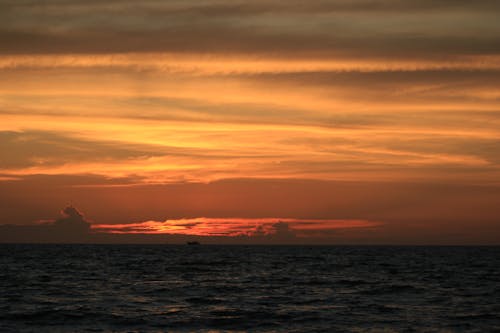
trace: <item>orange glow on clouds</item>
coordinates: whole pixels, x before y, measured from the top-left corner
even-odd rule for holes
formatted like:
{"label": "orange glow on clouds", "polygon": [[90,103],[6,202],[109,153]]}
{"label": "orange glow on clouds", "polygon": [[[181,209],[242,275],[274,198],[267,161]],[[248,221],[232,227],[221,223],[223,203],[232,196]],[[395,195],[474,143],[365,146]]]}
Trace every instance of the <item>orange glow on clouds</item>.
{"label": "orange glow on clouds", "polygon": [[[188,1],[71,1],[49,0],[45,1],[1,1],[0,9],[0,183],[1,223],[28,224],[49,214],[49,206],[72,200],[99,223],[92,226],[95,234],[116,233],[198,235],[271,235],[288,231],[298,237],[322,237],[326,234],[356,234],[397,243],[399,232],[426,242],[434,229],[438,238],[468,237],[472,234],[498,237],[498,195],[500,188],[500,26],[497,13],[500,8],[499,1],[415,1],[387,0],[235,1],[220,0]],[[160,221],[165,217],[214,216],[270,216],[274,218],[200,218]],[[418,238],[409,224],[423,231]]]}
{"label": "orange glow on clouds", "polygon": [[382,225],[382,223],[373,221],[363,220],[327,219],[307,219],[285,218],[211,218],[201,217],[197,218],[176,219],[163,221],[147,221],[135,223],[123,224],[93,224],[91,229],[95,232],[99,232],[121,234],[176,234],[206,236],[256,236],[271,235],[277,232],[276,227],[277,224],[286,224],[292,232],[298,236],[303,236],[307,237],[308,233],[318,233],[325,231],[340,229],[361,228],[368,228]]}
{"label": "orange glow on clouds", "polygon": [[24,55],[8,56],[0,58],[0,69],[47,68],[116,68],[135,70],[151,70],[178,73],[193,73],[206,75],[215,74],[232,74],[283,73],[329,71],[358,71],[362,72],[395,71],[447,70],[453,69],[466,70],[500,69],[500,56],[457,56],[450,59],[440,60],[398,60],[389,62],[383,59],[356,60],[342,58],[336,59],[288,59],[255,57],[215,56],[207,54],[186,54],[181,57],[177,54],[161,53],[119,53],[117,54],[92,54],[80,55],[76,54],[56,55]]}

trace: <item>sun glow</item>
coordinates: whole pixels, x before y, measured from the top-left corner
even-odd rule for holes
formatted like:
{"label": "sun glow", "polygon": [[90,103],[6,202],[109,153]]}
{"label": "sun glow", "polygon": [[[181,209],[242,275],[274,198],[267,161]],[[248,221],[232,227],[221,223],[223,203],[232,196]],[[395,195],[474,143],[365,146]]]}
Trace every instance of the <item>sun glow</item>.
{"label": "sun glow", "polygon": [[295,235],[307,237],[308,233],[315,232],[319,233],[338,229],[361,228],[367,228],[381,226],[380,222],[361,220],[317,219],[275,218],[210,218],[202,217],[196,218],[175,219],[163,221],[147,221],[135,223],[119,224],[93,224],[91,229],[95,232],[99,232],[119,234],[178,234],[204,236],[258,236],[271,235],[276,233],[276,225],[281,224],[286,224]]}

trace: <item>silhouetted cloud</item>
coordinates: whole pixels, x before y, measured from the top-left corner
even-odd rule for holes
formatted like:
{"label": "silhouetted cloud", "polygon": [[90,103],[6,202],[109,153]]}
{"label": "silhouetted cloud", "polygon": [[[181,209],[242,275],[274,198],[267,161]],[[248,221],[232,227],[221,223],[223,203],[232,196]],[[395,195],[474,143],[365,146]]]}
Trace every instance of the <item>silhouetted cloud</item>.
{"label": "silhouetted cloud", "polygon": [[83,214],[74,207],[70,205],[61,211],[61,217],[54,220],[46,220],[40,221],[35,225],[0,225],[0,242],[32,242],[36,243],[41,242],[84,242],[88,240],[91,223],[85,219]]}
{"label": "silhouetted cloud", "polygon": [[54,221],[52,225],[54,227],[58,230],[64,230],[68,232],[75,233],[83,232],[84,233],[89,232],[90,228],[90,223],[84,218],[83,214],[74,207],[70,205],[65,208],[61,212],[62,217]]}
{"label": "silhouetted cloud", "polygon": [[270,236],[279,240],[287,240],[294,239],[296,236],[295,232],[291,229],[289,223],[281,222],[281,221],[272,225],[275,231],[271,233]]}

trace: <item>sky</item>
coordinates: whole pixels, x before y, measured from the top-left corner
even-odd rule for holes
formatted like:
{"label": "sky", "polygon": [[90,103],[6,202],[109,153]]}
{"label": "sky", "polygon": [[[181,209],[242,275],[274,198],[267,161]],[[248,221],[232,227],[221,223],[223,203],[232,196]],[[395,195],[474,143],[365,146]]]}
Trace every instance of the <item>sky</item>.
{"label": "sky", "polygon": [[[11,237],[37,242],[35,228],[58,228],[58,211],[76,210],[77,229],[103,240],[177,241],[197,236],[208,242],[241,242],[333,244],[500,244],[500,30],[498,1],[398,0],[264,1],[212,0],[188,1],[0,0],[0,222]],[[82,218],[90,228],[80,228]]]}

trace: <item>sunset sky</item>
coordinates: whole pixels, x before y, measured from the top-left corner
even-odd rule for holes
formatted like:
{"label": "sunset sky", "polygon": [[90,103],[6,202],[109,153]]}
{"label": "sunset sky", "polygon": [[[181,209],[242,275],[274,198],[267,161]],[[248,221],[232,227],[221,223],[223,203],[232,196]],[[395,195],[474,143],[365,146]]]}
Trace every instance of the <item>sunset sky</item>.
{"label": "sunset sky", "polygon": [[500,244],[500,1],[422,0],[241,1],[235,0],[165,1],[95,0],[0,0],[0,224],[32,225],[58,218],[58,211],[71,203],[81,211],[95,233],[157,233],[226,237],[271,235],[284,231],[303,242],[341,244]]}

